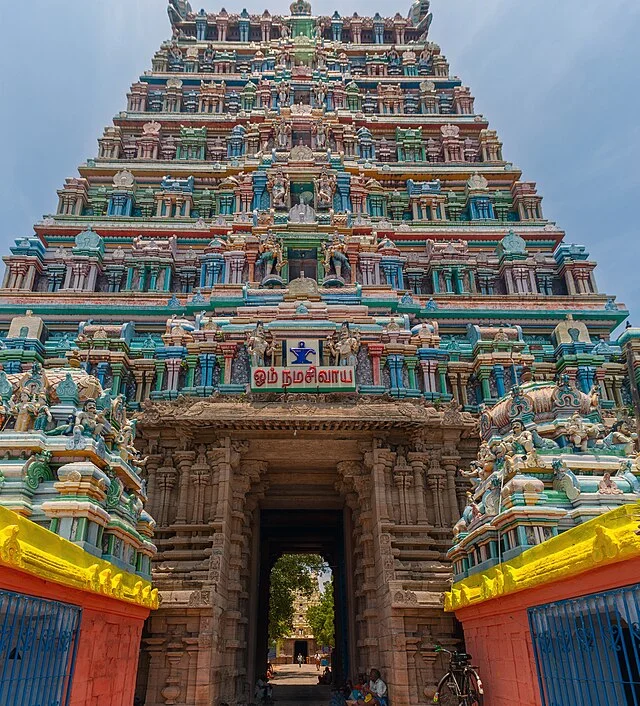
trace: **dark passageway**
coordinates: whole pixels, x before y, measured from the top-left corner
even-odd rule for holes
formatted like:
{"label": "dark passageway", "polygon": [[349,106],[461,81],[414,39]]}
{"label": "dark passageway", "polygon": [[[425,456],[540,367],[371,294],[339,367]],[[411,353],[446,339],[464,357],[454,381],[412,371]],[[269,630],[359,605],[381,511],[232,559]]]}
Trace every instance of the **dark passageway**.
{"label": "dark passageway", "polygon": [[[272,566],[282,554],[317,554],[322,556],[329,565],[334,577],[335,628],[336,642],[332,662],[335,679],[339,680],[349,673],[349,658],[348,613],[350,604],[345,566],[346,553],[344,524],[344,510],[276,510],[261,510],[260,523],[260,564],[258,594],[258,617],[256,647],[256,670],[259,675],[266,667],[268,647],[269,582]],[[288,690],[292,690],[293,699],[301,697],[300,684],[290,687],[283,683],[276,690],[283,698]],[[308,657],[299,645],[304,657]]]}

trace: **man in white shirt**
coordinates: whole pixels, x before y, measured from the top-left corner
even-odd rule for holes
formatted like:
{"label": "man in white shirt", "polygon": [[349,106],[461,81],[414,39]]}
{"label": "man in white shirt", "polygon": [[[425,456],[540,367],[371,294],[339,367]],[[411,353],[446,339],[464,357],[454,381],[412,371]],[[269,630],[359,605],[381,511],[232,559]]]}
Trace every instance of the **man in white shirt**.
{"label": "man in white shirt", "polygon": [[358,701],[358,705],[371,706],[388,706],[388,691],[386,683],[381,678],[380,670],[375,669],[371,669],[369,676],[369,682],[365,687],[365,696],[364,700]]}

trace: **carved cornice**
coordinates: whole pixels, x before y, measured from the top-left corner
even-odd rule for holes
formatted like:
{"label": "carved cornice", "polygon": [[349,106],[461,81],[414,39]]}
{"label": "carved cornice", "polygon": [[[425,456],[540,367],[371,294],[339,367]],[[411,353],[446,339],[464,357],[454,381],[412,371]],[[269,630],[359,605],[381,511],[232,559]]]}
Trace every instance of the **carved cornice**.
{"label": "carved cornice", "polygon": [[600,567],[640,556],[640,536],[636,533],[638,504],[623,506],[565,532],[532,548],[515,558],[458,582],[453,585],[451,592],[445,594],[445,611],[456,611],[514,593],[539,587],[576,576]]}
{"label": "carved cornice", "polygon": [[425,427],[457,429],[466,437],[477,433],[477,422],[471,414],[457,411],[452,414],[448,408],[440,410],[421,400],[395,400],[383,396],[368,400],[365,396],[317,395],[246,395],[241,398],[221,395],[203,399],[184,397],[172,402],[146,402],[137,418],[142,429],[168,425],[188,424],[201,427],[215,425],[215,429],[252,430],[347,431],[353,430],[378,431],[391,430],[414,430]]}
{"label": "carved cornice", "polygon": [[114,600],[133,603],[151,609],[159,608],[158,590],[152,588],[150,583],[86,552],[80,547],[7,509],[0,507],[0,566],[9,567],[64,586],[108,597]]}

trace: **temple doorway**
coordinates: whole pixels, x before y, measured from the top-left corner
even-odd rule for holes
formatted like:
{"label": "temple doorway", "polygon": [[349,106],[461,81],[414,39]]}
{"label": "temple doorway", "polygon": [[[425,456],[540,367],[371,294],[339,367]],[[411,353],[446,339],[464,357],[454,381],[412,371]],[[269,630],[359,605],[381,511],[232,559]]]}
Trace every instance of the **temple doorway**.
{"label": "temple doorway", "polygon": [[[332,578],[329,588],[332,592],[334,611],[334,625],[333,644],[322,644],[309,633],[297,635],[286,644],[280,662],[297,664],[297,657],[301,654],[306,666],[308,659],[315,669],[314,656],[316,652],[323,652],[323,665],[330,666],[334,680],[339,681],[350,673],[351,653],[354,648],[352,631],[348,628],[354,612],[354,600],[351,591],[351,568],[349,540],[345,532],[345,521],[346,509],[309,510],[281,509],[261,509],[260,514],[259,579],[254,589],[254,596],[257,600],[257,616],[254,647],[253,645],[255,678],[265,671],[270,654],[274,654],[269,627],[271,584],[274,566],[281,557],[289,555],[317,556],[322,558],[324,565],[323,571],[331,574]],[[303,609],[299,608],[294,618],[295,629],[301,630],[304,623]],[[319,586],[318,599],[321,594]]]}
{"label": "temple doorway", "polygon": [[289,248],[288,253],[288,266],[289,280],[297,279],[302,276],[316,280],[318,277],[318,257],[316,248],[307,248],[303,249],[295,248]]}
{"label": "temple doorway", "polygon": [[306,640],[295,640],[294,643],[293,653],[294,657],[294,662],[299,660],[297,659],[299,654],[306,661],[309,656],[308,641]]}

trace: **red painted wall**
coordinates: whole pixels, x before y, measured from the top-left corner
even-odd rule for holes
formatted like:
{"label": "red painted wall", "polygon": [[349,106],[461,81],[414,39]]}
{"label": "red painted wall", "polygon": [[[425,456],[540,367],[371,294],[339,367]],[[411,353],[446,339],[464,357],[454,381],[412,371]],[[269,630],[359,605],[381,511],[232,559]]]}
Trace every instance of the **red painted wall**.
{"label": "red painted wall", "polygon": [[640,557],[606,566],[572,578],[516,593],[457,611],[456,616],[464,626],[466,650],[473,656],[473,664],[478,666],[485,689],[485,706],[540,706],[541,702],[533,648],[529,630],[527,608],[634,584],[640,582]]}
{"label": "red painted wall", "polygon": [[0,588],[75,605],[83,609],[76,662],[70,702],[70,706],[132,706],[133,702],[141,635],[143,623],[150,611],[146,608],[90,593],[68,588],[4,566],[0,572]]}

